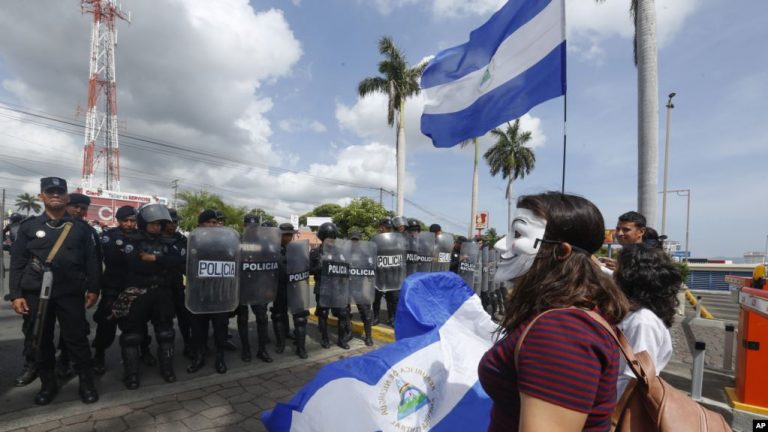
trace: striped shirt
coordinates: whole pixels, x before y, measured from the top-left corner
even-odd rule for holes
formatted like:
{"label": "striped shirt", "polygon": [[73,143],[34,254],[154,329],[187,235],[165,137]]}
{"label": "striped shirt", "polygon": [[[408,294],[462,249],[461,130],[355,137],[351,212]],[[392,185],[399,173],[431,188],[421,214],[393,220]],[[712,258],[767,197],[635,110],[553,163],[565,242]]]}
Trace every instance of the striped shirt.
{"label": "striped shirt", "polygon": [[515,370],[514,353],[517,340],[530,321],[524,323],[500,340],[483,356],[478,369],[479,379],[484,389],[493,401],[489,431],[517,431],[520,417],[520,393],[572,410],[588,414],[584,431],[609,431],[611,424],[610,419],[616,400],[616,383],[619,370],[619,349],[607,331],[582,311],[575,309],[565,309],[551,312],[541,317],[531,328],[523,343],[519,356],[519,372]]}

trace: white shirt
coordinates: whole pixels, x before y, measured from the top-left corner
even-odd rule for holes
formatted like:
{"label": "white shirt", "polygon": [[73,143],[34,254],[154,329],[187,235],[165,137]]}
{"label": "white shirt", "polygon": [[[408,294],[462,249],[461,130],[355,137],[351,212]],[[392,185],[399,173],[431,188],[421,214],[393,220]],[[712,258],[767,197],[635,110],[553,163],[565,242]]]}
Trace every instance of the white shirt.
{"label": "white shirt", "polygon": [[[624,334],[635,352],[647,351],[654,363],[657,377],[672,357],[672,350],[671,334],[659,317],[648,309],[642,308],[629,314],[618,326]],[[617,400],[620,398],[629,380],[637,378],[627,364],[622,355],[620,361],[620,372],[617,383]]]}

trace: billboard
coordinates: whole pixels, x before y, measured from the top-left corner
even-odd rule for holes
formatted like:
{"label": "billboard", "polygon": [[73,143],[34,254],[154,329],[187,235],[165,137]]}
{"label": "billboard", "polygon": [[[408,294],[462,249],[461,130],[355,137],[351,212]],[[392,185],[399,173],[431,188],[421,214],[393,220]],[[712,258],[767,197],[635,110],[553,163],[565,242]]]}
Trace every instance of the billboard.
{"label": "billboard", "polygon": [[112,226],[116,226],[115,214],[118,209],[123,206],[129,205],[137,208],[143,204],[156,203],[160,203],[167,206],[169,202],[167,198],[157,196],[95,189],[78,189],[77,192],[87,195],[92,201],[85,219],[88,221],[96,221],[103,225]]}
{"label": "billboard", "polygon": [[478,212],[475,216],[475,229],[479,230],[483,229],[487,229],[489,224],[489,213],[486,211],[480,211],[482,212]]}

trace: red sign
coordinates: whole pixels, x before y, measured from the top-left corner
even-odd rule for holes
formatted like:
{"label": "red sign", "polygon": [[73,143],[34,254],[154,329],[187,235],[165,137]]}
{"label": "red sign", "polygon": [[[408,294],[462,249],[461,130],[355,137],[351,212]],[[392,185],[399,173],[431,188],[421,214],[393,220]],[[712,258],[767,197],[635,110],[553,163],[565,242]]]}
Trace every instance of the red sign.
{"label": "red sign", "polygon": [[489,220],[489,214],[487,211],[483,211],[478,213],[475,215],[475,229],[484,229],[488,228]]}
{"label": "red sign", "polygon": [[115,214],[118,209],[123,206],[131,206],[137,208],[143,204],[156,203],[168,204],[168,199],[161,197],[130,193],[89,189],[83,190],[78,189],[77,191],[86,195],[91,199],[91,204],[85,217],[87,222],[96,221],[103,225],[112,226],[116,226]]}

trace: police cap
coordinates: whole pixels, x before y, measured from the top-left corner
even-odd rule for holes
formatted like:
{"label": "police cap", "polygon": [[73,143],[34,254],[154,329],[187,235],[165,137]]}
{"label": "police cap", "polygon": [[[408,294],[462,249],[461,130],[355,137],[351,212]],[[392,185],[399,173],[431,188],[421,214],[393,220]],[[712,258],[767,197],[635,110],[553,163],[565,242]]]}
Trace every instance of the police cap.
{"label": "police cap", "polygon": [[279,225],[280,233],[283,234],[295,234],[296,232],[295,228],[294,227],[291,223],[283,223]]}
{"label": "police cap", "polygon": [[86,195],[79,193],[70,193],[69,196],[69,201],[68,205],[79,205],[90,206],[91,202],[90,198]]}
{"label": "police cap", "polygon": [[205,209],[199,214],[198,219],[198,224],[201,224],[209,221],[213,219],[218,220],[219,216],[217,215],[218,211],[217,210],[209,209]]}
{"label": "police cap", "polygon": [[245,226],[246,225],[257,224],[259,221],[259,217],[252,213],[250,213],[245,215],[243,221]]}
{"label": "police cap", "polygon": [[45,192],[52,189],[58,189],[63,190],[65,194],[67,191],[67,184],[65,180],[61,178],[57,177],[45,177],[40,179],[41,192]]}
{"label": "police cap", "polygon": [[421,230],[421,226],[417,220],[415,219],[410,219],[408,222],[408,231],[415,232],[420,232]]}
{"label": "police cap", "polygon": [[[116,216],[115,216],[118,221],[126,219],[129,217],[138,215],[135,207],[128,205],[119,208],[116,212]],[[173,217],[173,214],[170,215]]]}
{"label": "police cap", "polygon": [[429,232],[436,233],[438,233],[442,231],[441,226],[438,224],[431,224],[429,228]]}
{"label": "police cap", "polygon": [[384,226],[388,228],[392,228],[393,227],[393,223],[391,218],[384,218],[386,219],[382,219],[379,223],[379,226]]}

